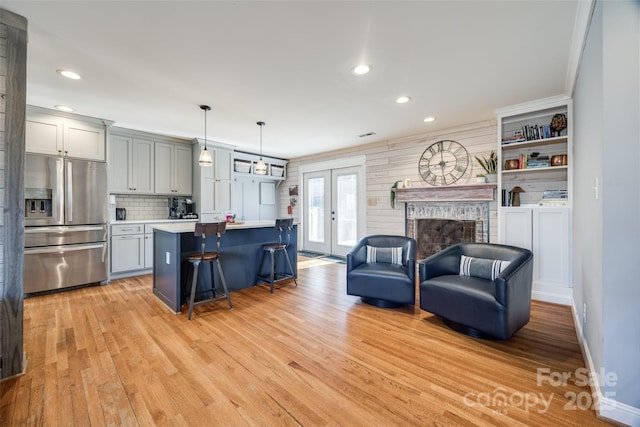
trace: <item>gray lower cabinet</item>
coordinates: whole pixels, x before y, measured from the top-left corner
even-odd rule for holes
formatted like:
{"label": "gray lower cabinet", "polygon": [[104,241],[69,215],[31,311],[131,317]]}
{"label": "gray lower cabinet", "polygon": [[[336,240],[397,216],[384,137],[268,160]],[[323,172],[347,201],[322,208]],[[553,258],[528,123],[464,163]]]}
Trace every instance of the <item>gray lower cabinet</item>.
{"label": "gray lower cabinet", "polygon": [[126,225],[112,225],[111,230],[111,273],[118,273],[135,270],[143,269],[145,265],[144,224],[128,224]]}
{"label": "gray lower cabinet", "polygon": [[153,266],[153,231],[151,227],[149,233],[145,232],[144,237],[144,246],[145,250],[144,263],[144,269],[151,269]]}
{"label": "gray lower cabinet", "polygon": [[196,221],[155,221],[138,223],[116,224],[111,224],[111,243],[110,247],[111,253],[111,275],[115,277],[124,277],[133,275],[146,273],[153,268],[154,258],[154,240],[153,228],[159,224],[168,224],[190,222]]}

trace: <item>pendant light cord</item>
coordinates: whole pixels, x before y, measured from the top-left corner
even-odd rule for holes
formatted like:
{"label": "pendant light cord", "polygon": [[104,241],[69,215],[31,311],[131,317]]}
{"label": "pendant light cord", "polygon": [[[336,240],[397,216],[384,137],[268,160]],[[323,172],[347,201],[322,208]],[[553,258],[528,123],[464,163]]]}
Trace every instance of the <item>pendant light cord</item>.
{"label": "pendant light cord", "polygon": [[262,132],[263,127],[265,124],[265,122],[260,121],[256,123],[256,124],[260,126],[260,160],[263,160],[262,155],[262,141],[263,137]]}
{"label": "pendant light cord", "polygon": [[207,111],[211,110],[211,107],[207,105],[201,105],[200,107],[203,111],[204,109],[205,121],[205,129],[204,138],[205,142],[204,146],[204,150],[207,150]]}

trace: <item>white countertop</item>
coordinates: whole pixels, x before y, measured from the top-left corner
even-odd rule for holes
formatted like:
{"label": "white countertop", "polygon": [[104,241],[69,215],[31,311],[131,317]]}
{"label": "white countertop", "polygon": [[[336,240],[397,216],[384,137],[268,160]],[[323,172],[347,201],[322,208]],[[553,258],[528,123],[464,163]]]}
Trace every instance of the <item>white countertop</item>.
{"label": "white countertop", "polygon": [[121,224],[125,225],[132,224],[153,224],[170,223],[175,222],[194,223],[198,221],[198,219],[157,219],[153,220],[115,220],[110,222],[110,225],[116,225]]}
{"label": "white countertop", "polygon": [[[189,232],[193,233],[195,229],[195,222],[187,222],[185,219],[184,223],[175,223],[161,224],[154,227],[154,229],[177,234],[182,233]],[[249,221],[242,223],[227,223],[227,230],[240,229],[262,228],[275,226],[275,221],[271,220],[267,221]]]}

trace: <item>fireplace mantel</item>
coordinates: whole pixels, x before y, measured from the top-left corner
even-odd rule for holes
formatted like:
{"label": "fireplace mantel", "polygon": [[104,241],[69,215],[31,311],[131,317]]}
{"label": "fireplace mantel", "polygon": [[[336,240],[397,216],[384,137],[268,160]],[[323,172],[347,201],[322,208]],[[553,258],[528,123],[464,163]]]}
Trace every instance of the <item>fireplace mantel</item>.
{"label": "fireplace mantel", "polygon": [[493,201],[495,198],[495,190],[498,186],[494,183],[489,183],[485,184],[479,184],[433,187],[422,187],[400,188],[396,189],[396,202],[424,202],[428,201],[449,202]]}

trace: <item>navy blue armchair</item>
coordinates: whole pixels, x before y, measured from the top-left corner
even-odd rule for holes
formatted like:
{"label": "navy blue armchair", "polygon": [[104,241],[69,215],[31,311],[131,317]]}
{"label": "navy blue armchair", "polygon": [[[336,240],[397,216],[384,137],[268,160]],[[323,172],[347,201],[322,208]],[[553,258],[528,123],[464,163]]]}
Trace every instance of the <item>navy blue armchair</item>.
{"label": "navy blue armchair", "polygon": [[484,243],[462,243],[450,247],[419,262],[419,276],[420,308],[441,317],[446,325],[458,331],[474,337],[508,339],[528,322],[530,317],[532,284],[533,254],[529,250],[512,246]]}
{"label": "navy blue armchair", "polygon": [[391,308],[409,304],[415,304],[416,282],[416,272],[415,268],[417,249],[416,241],[410,237],[387,235],[371,235],[363,238],[357,243],[347,255],[347,294],[360,296],[363,302],[384,308]]}

